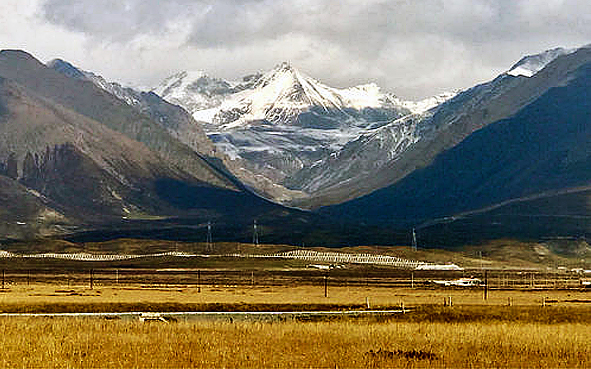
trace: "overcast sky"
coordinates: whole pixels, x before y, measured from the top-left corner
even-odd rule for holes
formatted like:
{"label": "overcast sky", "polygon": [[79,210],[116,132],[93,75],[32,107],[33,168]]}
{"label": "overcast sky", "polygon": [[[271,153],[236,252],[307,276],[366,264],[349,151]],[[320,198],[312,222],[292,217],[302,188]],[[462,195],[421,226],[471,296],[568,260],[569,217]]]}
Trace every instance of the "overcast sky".
{"label": "overcast sky", "polygon": [[495,77],[523,56],[559,46],[576,47],[591,43],[591,0],[293,0],[34,0],[0,0],[0,48],[17,48],[26,50],[44,62],[57,57],[65,59],[82,68],[102,75],[111,80],[143,86],[153,86],[172,73],[183,70],[204,70],[211,75],[231,79],[253,72],[267,70],[282,61],[288,61],[303,72],[327,84],[338,87],[374,82],[401,97],[415,99],[450,90],[466,88]]}

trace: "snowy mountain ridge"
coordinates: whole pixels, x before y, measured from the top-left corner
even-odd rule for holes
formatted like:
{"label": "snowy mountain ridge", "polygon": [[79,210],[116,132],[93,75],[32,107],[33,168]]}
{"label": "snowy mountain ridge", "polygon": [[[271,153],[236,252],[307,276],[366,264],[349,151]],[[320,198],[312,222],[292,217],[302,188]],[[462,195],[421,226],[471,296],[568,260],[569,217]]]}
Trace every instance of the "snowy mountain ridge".
{"label": "snowy mountain ridge", "polygon": [[101,76],[85,70],[80,69],[68,62],[58,58],[50,61],[46,64],[49,68],[53,69],[71,78],[89,81],[106,91],[114,95],[118,98],[124,101],[129,105],[138,108],[139,110],[143,110],[139,96],[140,92],[130,87],[126,87],[116,82],[109,82]]}
{"label": "snowy mountain ridge", "polygon": [[538,54],[525,56],[510,68],[507,74],[513,76],[520,76],[531,77],[546,66],[548,64],[560,56],[569,54],[575,52],[578,48],[568,49],[562,48],[558,48],[550,49]]}
{"label": "snowy mountain ridge", "polygon": [[[389,160],[420,138],[415,125],[394,123],[405,117],[412,117],[415,123],[430,110],[454,96],[457,92],[441,94],[421,101],[406,101],[392,94],[383,92],[377,84],[371,83],[341,89],[331,87],[303,73],[284,61],[268,72],[250,75],[235,83],[211,77],[201,71],[178,73],[166,79],[153,91],[172,103],[179,104],[190,112],[194,119],[201,122],[207,134],[217,147],[231,158],[240,162],[241,169],[265,178],[277,186],[284,186],[286,181],[311,168],[317,169],[322,167],[330,172],[332,163],[331,157],[338,156],[345,147],[358,140],[365,143],[371,136],[377,142],[384,136],[381,144],[377,143],[371,161],[381,154],[375,150],[383,150],[385,154],[379,163]],[[319,178],[318,185],[303,184],[306,180],[290,181],[292,190],[314,190],[330,182]],[[322,177],[341,178],[341,176],[323,172]],[[378,130],[386,126],[392,126],[387,129]]]}
{"label": "snowy mountain ridge", "polygon": [[[195,71],[183,71],[175,74],[167,78],[151,91],[155,93],[171,103],[176,104],[184,108],[191,113],[200,112],[220,106],[226,97],[251,87],[261,77],[260,73],[246,76],[240,81],[233,82],[218,78],[210,77],[206,72],[199,70]],[[196,115],[195,118],[201,122],[203,113]]]}
{"label": "snowy mountain ridge", "polygon": [[341,113],[346,114],[345,109],[362,110],[368,108],[379,108],[405,110],[409,113],[421,113],[452,97],[456,93],[446,93],[420,101],[406,101],[388,93],[383,93],[377,84],[371,83],[343,89],[332,88],[304,74],[285,61],[267,73],[250,75],[239,82],[232,82],[210,77],[202,71],[180,72],[166,79],[152,91],[169,101],[180,105],[192,113],[196,120],[216,125],[223,129],[230,129],[253,122],[266,121],[274,124],[291,120],[298,115],[315,107],[327,112]]}

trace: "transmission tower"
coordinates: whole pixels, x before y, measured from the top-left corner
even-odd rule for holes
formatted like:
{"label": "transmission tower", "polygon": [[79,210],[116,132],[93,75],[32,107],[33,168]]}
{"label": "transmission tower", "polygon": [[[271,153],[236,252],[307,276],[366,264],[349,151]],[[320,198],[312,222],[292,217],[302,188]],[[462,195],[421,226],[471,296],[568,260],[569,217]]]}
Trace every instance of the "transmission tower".
{"label": "transmission tower", "polygon": [[258,221],[254,220],[253,227],[253,239],[252,243],[254,246],[258,246],[259,244],[259,238],[257,226],[257,222]]}
{"label": "transmission tower", "polygon": [[208,222],[207,227],[207,231],[206,248],[206,252],[210,253],[209,252],[213,251],[212,234],[211,226],[211,222]]}
{"label": "transmission tower", "polygon": [[417,242],[415,228],[413,228],[412,233],[412,249],[416,252],[418,247]]}

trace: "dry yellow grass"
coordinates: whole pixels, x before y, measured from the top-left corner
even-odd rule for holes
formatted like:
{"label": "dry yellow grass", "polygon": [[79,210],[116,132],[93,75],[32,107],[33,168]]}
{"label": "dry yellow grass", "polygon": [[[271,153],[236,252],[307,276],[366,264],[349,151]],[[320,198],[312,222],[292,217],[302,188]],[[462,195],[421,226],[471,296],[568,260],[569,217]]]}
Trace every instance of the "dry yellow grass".
{"label": "dry yellow grass", "polygon": [[[402,302],[407,306],[426,304],[443,304],[444,299],[451,297],[454,305],[507,305],[510,298],[512,305],[541,305],[543,297],[556,302],[552,305],[575,305],[577,301],[591,301],[591,290],[560,290],[524,291],[497,290],[489,291],[489,297],[485,302],[482,289],[421,289],[355,286],[332,286],[329,282],[328,297],[324,297],[323,285],[248,287],[250,286],[203,286],[200,293],[197,286],[181,286],[171,287],[157,285],[142,287],[138,285],[125,287],[109,286],[97,286],[91,290],[86,286],[48,285],[36,284],[28,286],[24,285],[14,285],[0,293],[0,305],[15,304],[15,305],[44,304],[127,303],[170,303],[203,304],[213,303],[226,304],[310,304],[365,305],[367,297],[372,307],[395,306]],[[591,304],[579,303],[587,306]]]}
{"label": "dry yellow grass", "polygon": [[153,323],[147,324],[134,321],[111,321],[79,319],[11,318],[2,320],[0,363],[1,367],[73,367],[96,368],[125,367],[197,367],[256,368],[271,367],[310,368],[428,367],[591,367],[591,331],[588,325],[576,324],[539,325],[528,323],[371,323],[349,322],[295,323],[225,323],[205,322]]}
{"label": "dry yellow grass", "polygon": [[[97,368],[122,367],[225,367],[230,368],[289,367],[293,368],[440,367],[591,367],[591,312],[589,304],[568,301],[589,299],[589,291],[491,291],[489,301],[482,300],[482,290],[404,289],[369,287],[329,287],[329,297],[325,299],[322,286],[277,287],[260,287],[204,286],[199,294],[197,287],[154,288],[99,286],[92,290],[82,286],[64,286],[33,284],[12,286],[0,294],[0,307],[4,309],[41,304],[81,305],[178,303],[183,304],[363,304],[368,296],[373,307],[396,305],[402,301],[408,306],[419,306],[416,313],[406,314],[407,318],[381,319],[344,319],[320,322],[280,322],[268,323],[189,320],[176,323],[141,323],[137,320],[104,320],[97,318],[36,318],[8,317],[0,318],[1,336],[0,367],[74,367]],[[451,309],[440,307],[419,311],[422,304],[442,304],[443,298],[451,295],[455,306]],[[556,308],[535,308],[544,296],[559,301]],[[574,315],[574,319],[557,319],[561,323],[543,324],[536,321],[552,322],[554,312]],[[513,308],[504,307],[508,297],[512,298]],[[534,315],[539,313],[546,316],[538,321]],[[494,310],[497,318],[486,314]]]}

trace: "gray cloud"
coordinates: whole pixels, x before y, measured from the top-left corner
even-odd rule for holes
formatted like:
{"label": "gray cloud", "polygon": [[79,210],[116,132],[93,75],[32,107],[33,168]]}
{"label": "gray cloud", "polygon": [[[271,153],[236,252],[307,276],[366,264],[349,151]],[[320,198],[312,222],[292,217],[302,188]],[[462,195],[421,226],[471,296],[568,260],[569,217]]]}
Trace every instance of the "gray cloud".
{"label": "gray cloud", "polygon": [[126,42],[138,36],[148,34],[156,37],[163,32],[166,32],[169,25],[200,11],[200,3],[178,0],[161,1],[123,0],[80,1],[62,0],[50,0],[45,2],[42,8],[42,16],[50,22],[63,26],[70,30],[84,33],[91,37],[113,42]]}
{"label": "gray cloud", "polygon": [[[281,60],[290,60],[309,74],[328,83],[342,86],[374,80],[384,87],[403,96],[420,97],[450,89],[466,87],[491,78],[508,67],[523,55],[558,46],[570,47],[591,42],[591,3],[586,0],[415,0],[293,0],[169,0],[165,1],[151,0],[45,0],[40,13],[45,21],[86,37],[85,47],[100,60],[99,52],[115,52],[138,61],[137,70],[125,74],[145,82],[166,77],[158,74],[181,69],[204,69],[230,78],[255,70],[267,69]],[[118,76],[116,61],[106,74]]]}

